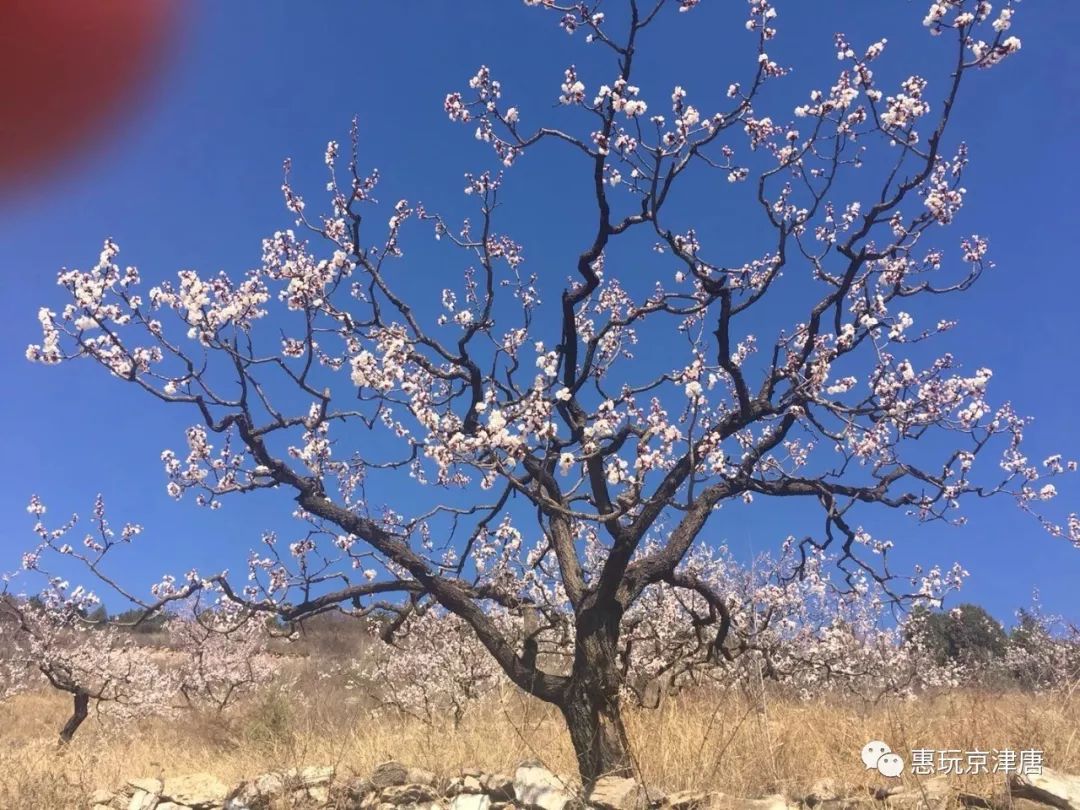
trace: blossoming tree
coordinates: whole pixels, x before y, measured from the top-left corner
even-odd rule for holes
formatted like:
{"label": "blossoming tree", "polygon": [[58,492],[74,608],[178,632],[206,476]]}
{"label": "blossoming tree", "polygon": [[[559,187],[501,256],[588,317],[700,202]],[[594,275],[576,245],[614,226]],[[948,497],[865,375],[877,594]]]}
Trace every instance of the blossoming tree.
{"label": "blossoming tree", "polygon": [[[242,695],[269,684],[275,677],[275,662],[266,648],[271,635],[264,620],[237,602],[218,599],[207,605],[202,599],[215,593],[200,586],[181,593],[173,588],[151,603],[131,593],[105,573],[101,565],[116,548],[128,544],[143,531],[141,525],[128,523],[116,533],[106,518],[104,500],[98,495],[92,513],[91,528],[78,549],[68,541],[77,524],[77,517],[50,529],[44,524],[45,506],[35,495],[27,509],[36,519],[37,546],[23,555],[23,571],[2,576],[0,588],[0,700],[41,686],[43,682],[72,697],[73,711],[59,733],[61,743],[69,742],[94,708],[102,715],[121,720],[200,707],[222,712]],[[98,594],[81,585],[75,586],[52,570],[52,563],[73,561],[94,575],[98,587],[137,606],[129,613],[130,621],[105,617]],[[163,647],[138,642],[132,633],[151,619]]]}
{"label": "blossoming tree", "polygon": [[[877,703],[885,695],[911,697],[927,689],[980,683],[985,671],[963,671],[952,662],[937,662],[921,638],[921,621],[929,611],[911,612],[898,623],[888,621],[894,605],[883,589],[865,580],[852,587],[838,587],[831,579],[834,568],[825,554],[817,552],[808,560],[797,559],[798,544],[787,541],[778,560],[762,554],[748,566],[736,562],[724,547],[695,546],[679,567],[679,576],[698,580],[700,591],[686,591],[663,582],[648,586],[623,615],[617,647],[623,698],[640,707],[655,708],[666,698],[688,687],[708,685],[711,692],[738,690],[759,701],[764,687],[809,700],[833,693]],[[410,615],[392,643],[353,667],[354,672],[375,685],[385,706],[433,725],[460,720],[471,707],[492,696],[514,696],[514,689],[465,623],[452,614],[432,609]],[[1048,622],[1031,622],[1030,642],[1014,653],[1030,661],[1029,647],[1043,660],[1052,661],[1036,684],[1042,689],[1067,688],[1076,681],[1076,669],[1066,664],[1080,649],[1069,632]],[[573,628],[555,626],[537,636],[539,661],[547,671],[566,672],[573,657]],[[923,602],[937,605],[959,582],[962,570],[943,578],[935,570],[925,581],[935,586]],[[721,600],[729,616],[729,629],[717,656],[715,619],[701,591]],[[512,617],[503,612],[499,617],[514,634]],[[784,575],[801,565],[799,578]]]}
{"label": "blossoming tree", "polygon": [[[724,503],[777,498],[820,506],[819,527],[792,544],[792,578],[823,550],[833,556],[850,588],[869,581],[896,601],[933,595],[935,583],[893,573],[886,562],[891,542],[870,532],[876,510],[903,510],[922,521],[955,520],[968,496],[1010,495],[1027,512],[1056,493],[1047,479],[1069,468],[1057,455],[1039,466],[1022,454],[1023,418],[987,399],[990,370],[962,371],[952,355],[932,348],[952,322],[924,315],[970,287],[989,265],[984,237],[959,238],[959,256],[935,241],[963,205],[966,150],[949,139],[950,116],[969,73],[995,66],[1021,48],[1010,32],[1015,1],[944,0],[932,4],[923,22],[951,56],[952,69],[934,81],[913,75],[894,87],[880,86],[874,72],[887,41],[857,44],[837,35],[838,74],[794,110],[762,111],[762,89],[788,72],[771,50],[779,15],[771,0],[749,0],[746,24],[747,71],[724,91],[696,100],[678,86],[650,99],[638,88],[637,57],[661,16],[694,11],[700,0],[625,0],[617,11],[602,4],[525,0],[610,57],[608,72],[594,77],[567,66],[557,101],[581,113],[572,128],[533,125],[529,108],[504,102],[502,85],[486,66],[445,100],[445,112],[493,148],[501,170],[466,176],[471,218],[459,221],[402,198],[384,226],[371,215],[379,175],[362,170],[355,131],[345,159],[334,141],[327,147],[329,210],[314,217],[286,175],[283,196],[297,224],[264,240],[261,266],[238,278],[185,271],[143,293],[138,270],[118,264],[118,246],[108,240],[96,267],[60,273],[67,304],[39,312],[45,339],[27,350],[30,359],[51,365],[85,358],[157,401],[194,412],[185,452],[162,454],[170,493],[216,509],[226,497],[269,488],[295,499],[303,534],[286,549],[268,532],[242,588],[221,575],[163,582],[154,595],[167,601],[212,586],[234,602],[292,620],[338,608],[395,615],[388,632],[434,604],[467,625],[513,684],[562,710],[585,782],[633,768],[619,709],[623,620],[650,588],[660,584],[706,605],[694,624],[713,657],[724,656],[733,621],[726,597],[682,563],[695,543],[708,540]],[[530,268],[523,246],[499,226],[513,163],[562,154],[587,180],[593,222],[565,283]],[[727,181],[708,188],[718,199],[748,183],[767,239],[754,259],[728,255],[723,236],[697,225],[669,202],[695,174]],[[408,229],[424,225],[465,268],[461,281],[431,296],[400,271]],[[763,337],[769,304],[784,295],[802,300],[801,314]],[[566,666],[546,669],[539,640],[563,633],[571,644]],[[1050,533],[1080,545],[1080,520],[1072,515],[1064,527],[1037,516]],[[649,265],[665,269],[639,284]],[[974,463],[991,452],[1000,466]]]}

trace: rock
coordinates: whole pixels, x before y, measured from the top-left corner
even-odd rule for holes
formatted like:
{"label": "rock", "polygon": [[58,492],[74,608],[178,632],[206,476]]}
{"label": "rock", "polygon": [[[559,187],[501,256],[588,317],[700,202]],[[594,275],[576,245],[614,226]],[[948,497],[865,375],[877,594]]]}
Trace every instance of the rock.
{"label": "rock", "polygon": [[809,791],[803,799],[803,803],[810,807],[827,802],[837,802],[843,798],[842,793],[838,787],[834,778],[826,777],[815,782],[811,787]]}
{"label": "rock", "polygon": [[432,787],[436,785],[437,778],[435,774],[424,769],[416,768],[408,768],[406,773],[407,777],[406,782],[412,784],[420,784]]}
{"label": "rock", "polygon": [[732,797],[725,794],[715,794],[709,806],[709,810],[790,810],[793,806],[784,795],[778,794],[772,794],[761,798],[751,799]]}
{"label": "rock", "polygon": [[330,791],[329,787],[334,775],[334,769],[330,767],[306,767],[298,771],[292,770],[286,773],[286,783],[294,789],[294,797],[301,800],[306,798],[315,802],[320,806],[328,803],[330,798]]}
{"label": "rock", "polygon": [[[480,775],[468,773],[461,776],[452,778],[448,784],[446,792],[447,796],[454,797],[463,794],[482,794],[487,793]],[[512,790],[512,780],[511,782],[511,792]]]}
{"label": "rock", "polygon": [[789,802],[787,798],[779,793],[756,799],[736,797],[719,792],[701,792],[685,791],[669,795],[663,807],[680,808],[684,810],[792,810],[796,805]]}
{"label": "rock", "polygon": [[91,806],[91,810],[115,810],[113,806],[110,804],[93,803]]}
{"label": "rock", "polygon": [[578,804],[572,794],[567,791],[568,784],[537,762],[524,762],[516,769],[514,779],[514,789],[516,802],[527,807],[543,810],[566,810]]}
{"label": "rock", "polygon": [[391,760],[377,765],[369,778],[371,784],[375,789],[404,785],[409,782],[409,769],[399,762]]}
{"label": "rock", "polygon": [[438,794],[431,786],[419,784],[405,784],[390,786],[382,789],[380,793],[381,800],[398,806],[405,805],[414,805],[432,802],[438,799]]}
{"label": "rock", "polygon": [[508,775],[499,773],[485,774],[481,779],[485,793],[491,797],[494,802],[510,802],[514,801],[516,797],[514,783],[514,778]]}
{"label": "rock", "polygon": [[217,777],[204,773],[197,773],[188,775],[166,778],[161,793],[161,798],[182,805],[200,810],[205,810],[222,806],[229,794],[228,787]]}
{"label": "rock", "polygon": [[605,776],[597,780],[587,798],[589,804],[603,810],[645,810],[649,805],[649,798],[644,787],[634,779],[625,777],[613,776]]}
{"label": "rock", "polygon": [[160,795],[163,785],[162,780],[151,778],[136,778],[127,781],[126,786],[134,791],[143,791],[151,794]]}
{"label": "rock", "polygon": [[826,800],[814,806],[814,810],[881,810],[881,804],[876,802],[869,794],[862,796],[849,796]]}
{"label": "rock", "polygon": [[940,776],[919,783],[914,790],[901,785],[893,786],[877,790],[874,795],[878,800],[885,802],[886,807],[902,810],[941,810],[949,804],[952,791],[946,776]]}
{"label": "rock", "polygon": [[133,793],[127,805],[127,810],[154,810],[158,803],[158,796],[155,794],[142,789],[136,788]]}
{"label": "rock", "polygon": [[242,783],[231,791],[225,804],[226,810],[270,810],[277,804],[285,801],[302,802],[309,800],[325,805],[330,799],[330,784],[334,775],[334,769],[330,767],[306,767],[301,769],[265,773]]}
{"label": "rock", "polygon": [[482,793],[469,793],[465,792],[457,795],[452,799],[449,806],[449,810],[490,810],[492,802],[489,795]]}
{"label": "rock", "polygon": [[782,794],[775,794],[756,799],[736,797],[719,792],[682,791],[668,795],[661,805],[664,809],[677,810],[791,810],[798,805],[790,801]]}
{"label": "rock", "polygon": [[817,810],[873,810],[875,800],[871,793],[865,790],[857,794],[852,791],[841,786],[832,777],[826,777],[814,783],[806,795],[802,797],[800,802],[803,806],[813,808]]}
{"label": "rock", "polygon": [[351,799],[358,800],[372,793],[373,787],[367,779],[356,777],[343,782],[339,781],[337,784],[337,789]]}
{"label": "rock", "polygon": [[89,794],[87,801],[91,805],[111,805],[116,797],[112,791],[102,789],[98,789]]}
{"label": "rock", "polygon": [[464,794],[487,794],[493,802],[507,802],[515,800],[514,778],[508,775],[496,773],[488,774],[475,771],[468,771],[457,777],[450,779],[445,790],[445,796],[452,797]]}
{"label": "rock", "polygon": [[333,767],[320,767],[311,766],[300,769],[299,771],[291,770],[285,773],[286,779],[295,780],[303,787],[309,787],[328,784],[333,779],[335,771]]}
{"label": "rock", "polygon": [[162,802],[156,806],[155,810],[185,810],[184,806],[180,805],[170,802]]}
{"label": "rock", "polygon": [[162,782],[156,779],[148,778],[129,779],[120,795],[127,798],[127,803],[123,804],[123,799],[119,802],[119,806],[126,807],[126,810],[153,810],[159,803],[159,798],[162,788]]}
{"label": "rock", "polygon": [[668,795],[664,800],[662,806],[674,810],[700,810],[708,806],[711,797],[710,793],[698,791],[680,791]]}
{"label": "rock", "polygon": [[1065,810],[1080,810],[1080,776],[1065,774],[1043,766],[1041,774],[1014,774],[1010,776],[1009,786],[1013,796],[1038,802]]}
{"label": "rock", "polygon": [[257,777],[249,783],[253,791],[260,795],[274,795],[282,793],[285,788],[285,779],[283,774],[273,772],[263,774]]}

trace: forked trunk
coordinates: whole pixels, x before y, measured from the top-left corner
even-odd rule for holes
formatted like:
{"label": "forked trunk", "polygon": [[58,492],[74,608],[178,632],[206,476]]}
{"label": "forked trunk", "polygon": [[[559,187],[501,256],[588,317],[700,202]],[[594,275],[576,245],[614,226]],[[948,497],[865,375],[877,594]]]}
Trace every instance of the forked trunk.
{"label": "forked trunk", "polygon": [[600,776],[610,775],[631,776],[634,770],[629,742],[621,716],[619,693],[620,678],[616,650],[621,610],[615,609],[602,610],[593,608],[585,611],[578,617],[575,657],[570,683],[559,706],[566,721],[574,748],[582,781],[588,790]]}
{"label": "forked trunk", "polygon": [[78,728],[88,716],[89,696],[86,692],[80,690],[73,694],[73,712],[71,716],[60,731],[60,744],[67,744],[73,737]]}

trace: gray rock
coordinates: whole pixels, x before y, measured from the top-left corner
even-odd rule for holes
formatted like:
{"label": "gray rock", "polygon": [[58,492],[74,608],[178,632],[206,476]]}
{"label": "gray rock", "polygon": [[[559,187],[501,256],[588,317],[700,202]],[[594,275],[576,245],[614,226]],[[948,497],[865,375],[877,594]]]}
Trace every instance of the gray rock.
{"label": "gray rock", "polygon": [[90,805],[111,805],[116,797],[112,791],[103,789],[99,789],[94,791],[89,795],[87,800]]}
{"label": "gray rock", "polygon": [[949,805],[953,791],[946,776],[940,776],[918,783],[915,789],[900,785],[879,789],[874,797],[885,803],[886,807],[895,810],[941,810]]}
{"label": "gray rock", "polygon": [[431,786],[419,784],[390,785],[380,791],[380,800],[399,806],[435,802],[438,798],[438,794]]}
{"label": "gray rock", "polygon": [[222,807],[229,794],[228,787],[218,778],[210,774],[198,773],[181,776],[165,778],[160,798],[198,810],[206,810]]}
{"label": "gray rock", "polygon": [[710,793],[698,791],[680,791],[667,795],[662,804],[663,808],[671,808],[671,810],[700,810],[708,806],[711,797]]}
{"label": "gray rock", "polygon": [[803,803],[810,807],[827,802],[836,802],[844,798],[843,794],[834,779],[830,777],[826,777],[815,782],[803,799]]}
{"label": "gray rock", "polygon": [[416,768],[408,768],[406,775],[407,777],[406,782],[412,784],[420,784],[435,787],[437,779],[435,774],[424,769]]}
{"label": "gray rock", "polygon": [[758,798],[744,798],[732,796],[719,792],[682,791],[668,796],[662,806],[674,810],[791,810],[796,806],[780,793]]}
{"label": "gray rock", "polygon": [[378,764],[368,779],[374,788],[379,789],[394,786],[406,785],[409,781],[409,769],[399,762],[393,760]]}
{"label": "gray rock", "polygon": [[490,774],[486,774],[480,779],[485,792],[496,802],[500,801],[507,802],[512,801],[516,798],[514,784],[514,778],[508,775],[499,773],[494,773]]}
{"label": "gray rock", "polygon": [[460,793],[451,800],[448,810],[490,810],[491,806],[491,799],[487,794],[481,793]]}
{"label": "gray rock", "polygon": [[338,791],[353,800],[359,800],[373,792],[374,788],[368,780],[363,778],[356,777],[345,781],[340,780],[336,783]]}
{"label": "gray rock", "polygon": [[786,797],[780,794],[772,794],[764,797],[752,799],[733,797],[718,792],[714,797],[709,806],[710,810],[791,810],[795,805],[791,804]]}
{"label": "gray rock", "polygon": [[323,767],[310,766],[298,770],[293,769],[285,772],[286,779],[301,786],[309,788],[313,786],[324,785],[330,783],[334,776],[334,768],[329,766]]}
{"label": "gray rock", "polygon": [[127,805],[127,810],[154,810],[158,804],[158,796],[155,794],[142,789],[136,788],[133,793]]}
{"label": "gray rock", "polygon": [[602,810],[645,810],[649,805],[649,798],[644,787],[634,779],[625,777],[613,776],[605,776],[596,781],[587,798],[589,804]]}
{"label": "gray rock", "polygon": [[528,762],[522,764],[515,770],[514,781],[514,788],[516,803],[539,810],[566,810],[579,804],[568,789],[568,784],[538,763]]}
{"label": "gray rock", "polygon": [[1010,777],[1009,786],[1013,796],[1066,810],[1080,810],[1080,776],[1070,775],[1043,766],[1041,774],[1014,774]]}
{"label": "gray rock", "polygon": [[227,810],[264,810],[269,807],[271,799],[282,794],[285,789],[285,780],[282,774],[274,772],[269,772],[242,783],[232,791],[226,805]]}
{"label": "gray rock", "polygon": [[[482,794],[487,793],[480,774],[466,773],[461,776],[452,778],[447,786],[446,795],[452,797],[463,794]],[[512,780],[511,782],[511,792],[512,790]]]}
{"label": "gray rock", "polygon": [[164,785],[161,780],[152,778],[136,778],[127,781],[126,786],[133,791],[139,790],[156,795],[160,794]]}

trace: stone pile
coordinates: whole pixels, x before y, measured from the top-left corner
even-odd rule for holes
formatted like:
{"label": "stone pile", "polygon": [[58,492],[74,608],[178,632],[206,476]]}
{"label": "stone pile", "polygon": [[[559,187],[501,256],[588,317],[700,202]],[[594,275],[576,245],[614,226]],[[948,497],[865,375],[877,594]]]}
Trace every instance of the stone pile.
{"label": "stone pile", "polygon": [[330,768],[313,767],[266,773],[230,788],[211,774],[195,774],[157,779],[132,779],[116,791],[97,791],[89,797],[89,810],[949,810],[962,807],[1010,810],[1080,810],[1080,777],[1065,775],[1044,767],[1042,775],[1012,777],[1007,796],[989,798],[961,793],[942,777],[911,785],[875,790],[844,790],[832,780],[821,780],[807,794],[795,797],[778,794],[757,798],[734,797],[720,792],[688,791],[665,794],[648,789],[634,779],[612,776],[599,779],[587,793],[574,782],[559,777],[537,762],[523,762],[512,775],[469,771],[448,780],[439,780],[434,774],[392,761],[378,765],[367,778],[343,777]]}

